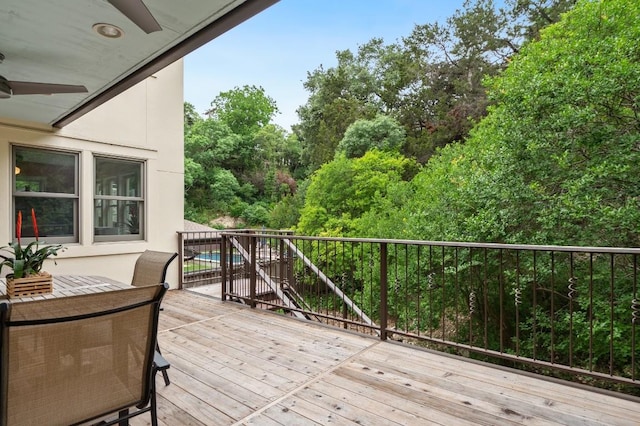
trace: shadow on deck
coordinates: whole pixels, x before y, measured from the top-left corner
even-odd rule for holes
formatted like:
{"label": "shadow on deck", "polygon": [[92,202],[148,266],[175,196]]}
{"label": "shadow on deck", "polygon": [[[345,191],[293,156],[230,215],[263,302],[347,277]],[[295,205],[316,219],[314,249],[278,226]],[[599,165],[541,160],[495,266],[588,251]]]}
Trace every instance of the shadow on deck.
{"label": "shadow on deck", "polygon": [[[640,407],[638,399],[616,397],[562,382],[533,377],[513,371],[362,336],[321,325],[249,308],[186,291],[168,292],[164,300],[160,323],[159,342],[164,355],[171,363],[170,376],[172,383],[166,388],[158,376],[158,416],[163,425],[221,425],[248,424],[265,425],[350,424],[384,425],[393,424],[431,424],[452,425],[491,424],[640,425]],[[137,419],[132,425],[145,424],[143,419]]]}

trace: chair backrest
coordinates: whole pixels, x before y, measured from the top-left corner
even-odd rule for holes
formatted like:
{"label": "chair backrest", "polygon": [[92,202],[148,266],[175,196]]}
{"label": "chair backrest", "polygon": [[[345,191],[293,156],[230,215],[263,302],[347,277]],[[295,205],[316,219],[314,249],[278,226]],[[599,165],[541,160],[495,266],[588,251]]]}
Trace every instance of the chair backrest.
{"label": "chair backrest", "polygon": [[147,250],[139,256],[136,262],[131,284],[134,286],[141,286],[156,285],[165,282],[167,269],[169,265],[177,255],[177,253],[164,252]]}
{"label": "chair backrest", "polygon": [[51,299],[13,303],[6,301],[0,303],[0,425],[69,425],[94,419],[134,406],[143,407],[148,403],[155,388],[153,384],[153,363],[160,302],[168,288],[167,284]]}

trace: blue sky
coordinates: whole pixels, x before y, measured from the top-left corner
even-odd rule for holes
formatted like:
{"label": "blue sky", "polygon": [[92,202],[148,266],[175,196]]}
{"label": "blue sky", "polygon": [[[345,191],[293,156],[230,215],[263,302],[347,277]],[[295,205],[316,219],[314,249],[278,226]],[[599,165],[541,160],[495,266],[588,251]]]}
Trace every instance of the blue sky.
{"label": "blue sky", "polygon": [[266,10],[185,57],[184,94],[185,101],[192,103],[201,114],[208,109],[212,100],[221,92],[245,85],[262,86],[267,94],[275,100],[280,112],[273,121],[288,130],[298,121],[296,109],[305,103],[309,95],[302,86],[308,72],[316,69],[322,64],[325,69],[336,65],[335,51],[348,49],[355,52],[359,46],[376,37],[382,37],[387,44],[410,34],[416,24],[443,22],[463,5],[463,0],[282,0]]}

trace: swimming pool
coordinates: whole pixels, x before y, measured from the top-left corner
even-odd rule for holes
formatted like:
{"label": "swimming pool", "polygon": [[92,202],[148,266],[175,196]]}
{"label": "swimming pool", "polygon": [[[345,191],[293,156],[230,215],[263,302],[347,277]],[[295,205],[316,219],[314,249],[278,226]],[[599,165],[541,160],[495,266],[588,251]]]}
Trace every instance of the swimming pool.
{"label": "swimming pool", "polygon": [[[201,253],[196,256],[195,259],[196,260],[220,263],[220,252],[204,252],[206,253]],[[233,254],[233,263],[243,263],[243,257],[239,254]]]}

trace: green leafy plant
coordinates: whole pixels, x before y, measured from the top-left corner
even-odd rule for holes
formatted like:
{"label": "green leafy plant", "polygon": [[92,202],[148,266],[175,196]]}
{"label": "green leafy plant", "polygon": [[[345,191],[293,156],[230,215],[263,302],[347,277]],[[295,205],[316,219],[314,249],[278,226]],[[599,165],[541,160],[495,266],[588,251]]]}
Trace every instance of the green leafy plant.
{"label": "green leafy plant", "polygon": [[34,209],[31,210],[32,223],[35,237],[35,241],[31,242],[23,248],[21,243],[22,225],[22,211],[18,212],[16,232],[16,242],[11,242],[8,246],[0,247],[0,250],[9,254],[4,254],[0,253],[0,273],[5,265],[13,270],[13,273],[8,275],[9,277],[20,278],[39,273],[41,271],[44,261],[51,256],[57,256],[58,252],[65,249],[62,245],[50,245],[40,246],[38,228]]}

